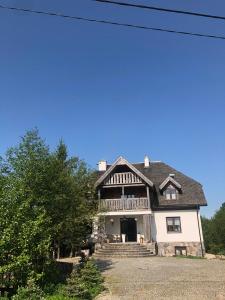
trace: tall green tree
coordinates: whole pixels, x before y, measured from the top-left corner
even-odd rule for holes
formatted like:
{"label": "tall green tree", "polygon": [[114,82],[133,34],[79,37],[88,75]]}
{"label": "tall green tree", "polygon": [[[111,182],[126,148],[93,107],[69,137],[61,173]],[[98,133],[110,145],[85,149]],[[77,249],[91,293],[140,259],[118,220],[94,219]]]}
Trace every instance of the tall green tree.
{"label": "tall green tree", "polygon": [[223,251],[225,255],[225,204],[224,202],[218,211],[217,211],[212,219],[212,224],[214,235],[214,240],[216,245],[218,245]]}
{"label": "tall green tree", "polygon": [[202,225],[206,251],[216,254],[220,254],[220,253],[225,255],[225,204],[224,202],[218,211],[217,211],[211,219],[208,219],[204,217],[202,217]]}
{"label": "tall green tree", "polygon": [[9,149],[6,156],[6,161],[1,163],[1,175],[0,212],[0,273],[4,285],[16,286],[25,284],[29,276],[35,276],[38,281],[43,274],[48,256],[51,239],[49,228],[50,221],[43,205],[44,196],[42,190],[45,180],[44,176],[47,162],[49,157],[48,148],[45,146],[44,141],[39,138],[37,130],[34,130],[27,133],[22,139],[21,143],[16,147]]}
{"label": "tall green tree", "polygon": [[201,217],[202,228],[203,230],[204,243],[206,252],[210,251],[210,248],[213,242],[214,237],[212,227],[212,220],[205,217]]}
{"label": "tall green tree", "polygon": [[51,197],[52,199],[48,204],[47,210],[52,222],[54,246],[57,250],[57,259],[60,255],[60,250],[63,245],[70,249],[71,255],[74,249],[80,245],[82,240],[87,232],[87,225],[91,223],[91,220],[95,207],[93,203],[94,196],[93,181],[93,173],[90,171],[85,163],[77,157],[68,158],[68,155],[66,146],[61,140],[56,150],[51,157],[50,174],[51,172],[49,184],[49,191],[51,191]]}

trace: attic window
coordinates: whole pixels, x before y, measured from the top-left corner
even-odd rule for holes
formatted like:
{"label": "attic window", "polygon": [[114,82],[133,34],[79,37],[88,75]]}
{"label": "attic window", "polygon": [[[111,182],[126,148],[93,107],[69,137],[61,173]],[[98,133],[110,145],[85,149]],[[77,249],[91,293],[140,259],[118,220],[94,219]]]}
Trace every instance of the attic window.
{"label": "attic window", "polygon": [[178,191],[177,190],[174,186],[171,185],[169,186],[165,189],[164,193],[166,200],[176,200],[178,195]]}

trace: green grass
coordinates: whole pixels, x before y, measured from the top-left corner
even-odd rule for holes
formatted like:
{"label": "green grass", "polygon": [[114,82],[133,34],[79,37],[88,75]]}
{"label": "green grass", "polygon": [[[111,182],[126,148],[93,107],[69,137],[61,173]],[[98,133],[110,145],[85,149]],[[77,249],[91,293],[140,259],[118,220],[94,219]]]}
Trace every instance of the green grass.
{"label": "green grass", "polygon": [[206,259],[204,257],[198,256],[186,255],[188,256],[182,255],[177,256],[179,255],[173,257],[180,258],[195,259]]}

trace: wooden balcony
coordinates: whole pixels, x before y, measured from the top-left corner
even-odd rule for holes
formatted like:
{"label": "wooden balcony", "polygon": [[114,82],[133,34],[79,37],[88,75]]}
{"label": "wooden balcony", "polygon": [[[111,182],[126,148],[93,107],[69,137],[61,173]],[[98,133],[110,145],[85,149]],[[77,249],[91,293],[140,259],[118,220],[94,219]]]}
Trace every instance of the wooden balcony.
{"label": "wooden balcony", "polygon": [[147,198],[122,198],[120,199],[101,199],[100,202],[100,210],[111,211],[117,211],[130,210],[149,209],[150,207],[149,199]]}
{"label": "wooden balcony", "polygon": [[121,173],[115,173],[111,175],[104,181],[104,185],[111,185],[134,184],[142,183],[142,180],[137,175],[132,173],[133,172],[125,172]]}

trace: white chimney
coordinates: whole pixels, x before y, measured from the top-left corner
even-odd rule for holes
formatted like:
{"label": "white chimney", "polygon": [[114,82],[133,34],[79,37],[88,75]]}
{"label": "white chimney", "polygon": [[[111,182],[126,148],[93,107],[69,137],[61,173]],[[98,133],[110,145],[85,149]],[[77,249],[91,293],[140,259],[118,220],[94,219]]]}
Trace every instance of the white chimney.
{"label": "white chimney", "polygon": [[144,158],[144,167],[148,168],[150,165],[150,160],[148,156],[146,155]]}
{"label": "white chimney", "polygon": [[107,161],[103,160],[101,160],[100,162],[99,160],[98,166],[98,170],[101,171],[106,171],[107,165]]}

